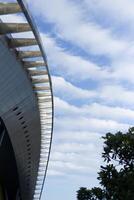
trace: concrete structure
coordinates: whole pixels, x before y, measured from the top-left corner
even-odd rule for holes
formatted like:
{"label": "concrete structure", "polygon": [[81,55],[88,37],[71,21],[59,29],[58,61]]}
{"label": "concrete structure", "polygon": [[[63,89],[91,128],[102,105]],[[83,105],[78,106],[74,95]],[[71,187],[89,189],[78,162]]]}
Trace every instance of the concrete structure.
{"label": "concrete structure", "polygon": [[[46,175],[48,164],[51,146],[53,127],[53,97],[51,79],[49,72],[46,57],[41,42],[36,26],[33,21],[26,4],[23,0],[19,0],[15,3],[0,3],[0,15],[20,13],[24,15],[26,20],[25,23],[18,23],[14,22],[10,23],[5,23],[0,20],[0,199],[19,200],[40,200],[43,186]],[[28,38],[14,37],[12,33],[28,32],[29,31],[33,32],[34,38]],[[38,50],[33,50],[33,46],[38,47]],[[23,47],[29,47],[25,51]]]}

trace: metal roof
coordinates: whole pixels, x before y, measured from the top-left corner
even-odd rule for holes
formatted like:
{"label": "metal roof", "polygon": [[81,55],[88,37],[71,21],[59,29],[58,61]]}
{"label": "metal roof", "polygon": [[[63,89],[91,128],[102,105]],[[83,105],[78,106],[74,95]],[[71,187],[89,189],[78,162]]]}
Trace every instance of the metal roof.
{"label": "metal roof", "polygon": [[[53,95],[51,79],[47,62],[46,56],[42,44],[38,30],[30,13],[27,5],[24,0],[17,0],[17,3],[0,3],[0,15],[7,14],[23,13],[26,19],[26,23],[14,23],[16,22],[8,23],[0,22],[0,34],[7,36],[8,44],[10,49],[15,49],[17,58],[21,61],[24,68],[28,73],[28,78],[30,77],[31,82],[33,86],[34,91],[38,101],[38,106],[40,114],[41,137],[40,158],[38,173],[33,200],[40,200],[42,192],[48,166],[52,140],[53,126],[54,109],[53,100]],[[31,30],[34,36],[33,38],[21,38],[9,37],[8,33],[9,34],[16,33],[26,32]],[[29,46],[29,50],[24,51],[18,48],[21,47],[25,47]],[[39,49],[33,52],[32,45],[37,45]],[[43,61],[39,61],[41,57]],[[44,120],[47,119],[47,121]]]}

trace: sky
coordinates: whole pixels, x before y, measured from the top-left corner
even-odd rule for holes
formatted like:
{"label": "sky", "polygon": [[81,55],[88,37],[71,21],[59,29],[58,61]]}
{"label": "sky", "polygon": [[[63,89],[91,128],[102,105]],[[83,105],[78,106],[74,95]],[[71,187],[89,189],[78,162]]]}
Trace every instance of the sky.
{"label": "sky", "polygon": [[[103,147],[103,140],[100,138],[108,132],[125,131],[134,124],[134,22],[134,0],[52,0],[28,0],[29,8],[38,27],[46,54],[48,60],[48,64],[52,78],[54,97],[55,116],[54,123],[53,141],[51,154],[47,176],[42,197],[42,200],[76,200],[76,191],[81,187],[91,187],[98,186],[97,173],[103,162],[101,158],[101,154]],[[18,17],[18,20],[22,19]]]}

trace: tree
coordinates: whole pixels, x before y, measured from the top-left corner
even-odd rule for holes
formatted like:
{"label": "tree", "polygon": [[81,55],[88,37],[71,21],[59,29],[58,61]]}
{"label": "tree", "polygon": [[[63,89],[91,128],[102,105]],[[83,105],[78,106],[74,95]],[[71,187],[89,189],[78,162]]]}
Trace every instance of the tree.
{"label": "tree", "polygon": [[85,188],[80,188],[77,192],[77,199],[80,200],[134,200],[134,127],[128,130],[128,132],[124,133],[120,132],[120,131],[115,134],[109,133],[108,132],[104,138],[103,136],[104,142],[104,146],[102,156],[106,165],[100,167],[100,171],[98,174],[98,179],[100,183],[101,187],[99,188],[93,188],[89,189]]}
{"label": "tree", "polygon": [[99,200],[103,200],[104,194],[102,190],[103,189],[98,188],[100,187],[95,187],[91,189],[92,190],[82,187],[78,190],[80,191],[77,191],[77,199],[80,200],[94,200],[98,199]]}

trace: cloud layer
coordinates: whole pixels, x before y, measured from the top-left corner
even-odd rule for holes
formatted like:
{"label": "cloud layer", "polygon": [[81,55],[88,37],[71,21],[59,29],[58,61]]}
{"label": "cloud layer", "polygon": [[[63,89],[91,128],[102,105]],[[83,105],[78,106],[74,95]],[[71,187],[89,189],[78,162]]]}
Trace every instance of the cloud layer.
{"label": "cloud layer", "polygon": [[47,24],[48,28],[44,29],[42,25],[40,26],[42,32],[41,36],[45,47],[51,72],[55,98],[54,97],[55,107],[55,120],[54,139],[49,169],[48,173],[52,180],[58,180],[61,176],[67,180],[69,176],[74,184],[78,186],[76,178],[82,181],[84,176],[86,186],[90,185],[87,176],[92,180],[92,184],[96,183],[95,179],[101,163],[102,141],[101,136],[109,131],[114,132],[120,130],[124,131],[134,124],[134,81],[133,77],[134,73],[133,63],[134,45],[133,35],[134,31],[133,24],[133,20],[134,16],[133,11],[134,4],[132,0],[115,1],[97,0],[88,1],[88,0],[81,1],[59,0],[54,1],[48,0],[44,1],[41,0],[32,2],[33,7],[36,17],[42,19],[42,24]]}

